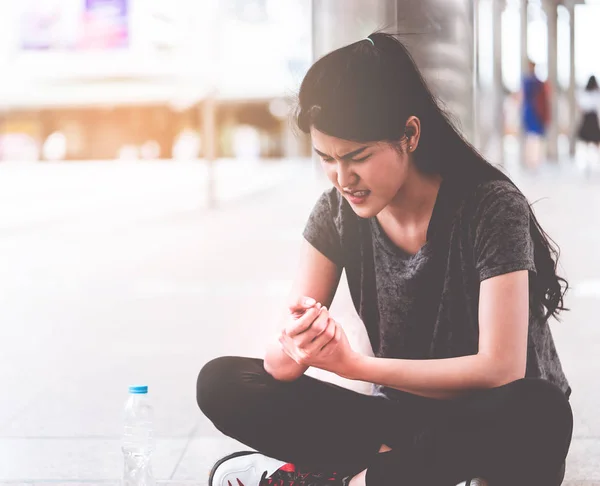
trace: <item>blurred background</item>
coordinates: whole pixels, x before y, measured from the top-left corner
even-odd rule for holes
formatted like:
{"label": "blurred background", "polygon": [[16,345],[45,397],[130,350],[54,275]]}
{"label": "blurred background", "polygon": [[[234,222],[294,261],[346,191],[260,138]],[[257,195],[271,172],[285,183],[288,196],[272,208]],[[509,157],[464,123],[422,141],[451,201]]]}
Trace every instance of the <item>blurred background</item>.
{"label": "blurred background", "polygon": [[[199,369],[209,360],[223,354],[261,357],[266,343],[276,329],[295,270],[302,229],[313,203],[327,185],[311,155],[310,140],[295,130],[289,116],[303,75],[317,57],[380,29],[401,34],[425,76],[467,138],[493,162],[507,171],[529,198],[544,228],[562,248],[561,271],[572,284],[567,303],[573,310],[551,326],[572,388],[575,428],[565,483],[572,485],[600,484],[600,419],[597,415],[599,362],[592,346],[600,335],[595,323],[600,296],[599,225],[600,189],[598,141],[588,122],[600,104],[597,90],[589,89],[590,76],[600,74],[600,1],[550,0],[87,0],[0,0],[0,390],[0,484],[117,484],[123,467],[120,440],[123,408],[129,384],[148,384],[155,409],[157,445],[153,460],[155,474],[161,483],[206,485],[209,468],[216,459],[243,446],[221,436],[196,408],[194,386]],[[345,325],[353,346],[367,354],[371,352],[343,281],[331,311]],[[368,387],[310,370],[313,375],[365,392]],[[533,108],[543,119],[543,130],[525,113]]]}

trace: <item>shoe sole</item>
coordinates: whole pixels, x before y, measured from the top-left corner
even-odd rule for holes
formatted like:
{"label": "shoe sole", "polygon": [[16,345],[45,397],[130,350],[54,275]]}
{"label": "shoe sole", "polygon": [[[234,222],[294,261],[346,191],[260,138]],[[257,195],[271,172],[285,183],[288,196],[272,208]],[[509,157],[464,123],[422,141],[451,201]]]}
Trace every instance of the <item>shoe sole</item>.
{"label": "shoe sole", "polygon": [[208,486],[213,486],[213,481],[215,473],[218,467],[225,462],[231,459],[252,454],[259,454],[255,451],[240,451],[231,454],[222,458],[215,463],[210,472],[208,482]]}

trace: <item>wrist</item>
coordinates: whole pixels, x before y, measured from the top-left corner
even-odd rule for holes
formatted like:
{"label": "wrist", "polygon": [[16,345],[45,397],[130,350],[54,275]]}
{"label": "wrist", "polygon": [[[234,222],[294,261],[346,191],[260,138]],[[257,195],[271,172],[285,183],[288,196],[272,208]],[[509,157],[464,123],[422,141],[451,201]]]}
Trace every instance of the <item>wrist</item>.
{"label": "wrist", "polygon": [[361,354],[357,352],[352,352],[345,367],[343,374],[341,376],[344,378],[352,380],[363,380],[364,370],[364,366],[368,357]]}

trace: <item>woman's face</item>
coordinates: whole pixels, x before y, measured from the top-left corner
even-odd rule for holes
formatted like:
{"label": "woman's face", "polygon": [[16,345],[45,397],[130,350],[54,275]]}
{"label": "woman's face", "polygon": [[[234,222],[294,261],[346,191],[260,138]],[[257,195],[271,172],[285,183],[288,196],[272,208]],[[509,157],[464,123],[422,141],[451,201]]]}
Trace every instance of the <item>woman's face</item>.
{"label": "woman's face", "polygon": [[404,149],[401,153],[389,144],[382,142],[369,142],[365,143],[349,141],[324,134],[313,127],[311,133],[313,148],[320,157],[322,166],[329,179],[333,184],[348,201],[358,216],[365,218],[373,217],[390,204],[404,183],[411,163],[409,154]]}

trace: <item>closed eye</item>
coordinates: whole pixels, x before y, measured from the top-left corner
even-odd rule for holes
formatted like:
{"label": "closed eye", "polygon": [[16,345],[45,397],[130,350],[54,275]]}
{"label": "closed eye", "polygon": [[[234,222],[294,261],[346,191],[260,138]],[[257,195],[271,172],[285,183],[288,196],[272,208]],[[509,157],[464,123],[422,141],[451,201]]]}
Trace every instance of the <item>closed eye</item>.
{"label": "closed eye", "polygon": [[[365,161],[371,157],[371,155],[367,155],[367,156],[361,158],[355,159],[350,159],[349,162],[353,162],[358,163],[356,162],[361,162]],[[335,160],[334,158],[323,156],[321,155],[320,157],[322,161],[327,162],[331,162]]]}
{"label": "closed eye", "polygon": [[[360,158],[353,158],[360,155],[364,153],[369,147],[365,146],[339,157],[339,160],[350,162],[361,162],[367,160],[372,154],[367,155]],[[330,162],[335,160],[335,158],[330,156],[314,147],[313,149],[317,155],[319,155],[323,162]]]}

